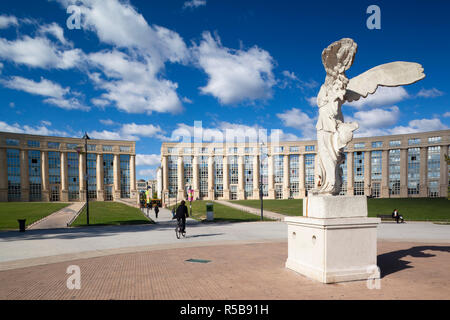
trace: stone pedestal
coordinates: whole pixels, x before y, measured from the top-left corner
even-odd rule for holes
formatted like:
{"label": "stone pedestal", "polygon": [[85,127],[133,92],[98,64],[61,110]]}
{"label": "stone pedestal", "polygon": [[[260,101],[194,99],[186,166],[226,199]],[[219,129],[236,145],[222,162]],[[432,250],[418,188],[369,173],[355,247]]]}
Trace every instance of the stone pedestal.
{"label": "stone pedestal", "polygon": [[288,225],[288,257],[285,267],[323,283],[332,283],[346,281],[376,279],[380,277],[377,265],[377,227],[381,219],[367,217],[367,201],[365,196],[309,196],[303,200],[303,217],[290,217],[284,218]]}

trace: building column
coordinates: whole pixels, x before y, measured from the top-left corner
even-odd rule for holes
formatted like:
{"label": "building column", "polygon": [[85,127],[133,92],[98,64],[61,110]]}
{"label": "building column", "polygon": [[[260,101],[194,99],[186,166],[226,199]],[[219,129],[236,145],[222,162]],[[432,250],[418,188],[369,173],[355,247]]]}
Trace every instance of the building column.
{"label": "building column", "polygon": [[29,180],[28,159],[28,152],[25,150],[21,150],[20,153],[20,175],[21,197],[21,201],[25,201],[25,202],[29,201]]}
{"label": "building column", "polygon": [[[97,200],[100,201],[104,201],[104,180],[103,159],[103,155],[101,154],[97,154],[96,165],[96,174],[97,196]],[[130,171],[131,173],[131,169],[130,167]]]}
{"label": "building column", "polygon": [[214,191],[214,157],[213,155],[209,155],[208,160],[208,199],[210,200],[214,200],[215,196]]}
{"label": "building column", "polygon": [[400,197],[403,198],[407,198],[408,196],[408,149],[401,149],[400,152]]}
{"label": "building column", "polygon": [[130,198],[133,199],[137,199],[138,202],[139,197],[137,193],[136,176],[136,156],[134,155],[130,155]]}
{"label": "building column", "polygon": [[389,190],[389,151],[387,150],[383,150],[382,153],[382,168],[381,189],[381,198],[388,198],[390,197]]}
{"label": "building column", "polygon": [[428,195],[428,147],[421,147],[420,150],[420,176],[419,189],[419,193],[420,197],[427,197]]}
{"label": "building column", "polygon": [[238,200],[245,200],[245,185],[244,178],[245,180],[244,168],[245,170],[244,163],[244,156],[240,155],[242,156],[238,156]]}
{"label": "building column", "polygon": [[268,198],[271,199],[275,199],[274,179],[274,173],[273,156],[271,155],[269,156],[268,154]]}
{"label": "building column", "polygon": [[42,178],[41,176],[42,182],[42,201],[45,202],[49,202],[50,200],[49,181],[48,156],[48,152],[46,151],[42,151],[41,154],[41,172]]}
{"label": "building column", "polygon": [[258,155],[254,155],[253,158],[253,199],[259,199],[259,195],[260,189],[259,191],[260,185],[260,160]]}
{"label": "building column", "polygon": [[200,193],[199,186],[199,167],[198,156],[194,156],[192,162],[193,180],[193,185],[192,187],[194,191],[194,200],[198,198],[199,198]]}
{"label": "building column", "polygon": [[224,156],[223,159],[223,198],[224,200],[228,200],[230,199],[229,180],[229,171],[228,160],[228,156]]}
{"label": "building column", "polygon": [[283,199],[289,199],[290,195],[290,178],[289,155],[284,155],[283,162]]}
{"label": "building column", "polygon": [[4,168],[5,169],[0,170],[0,202],[7,202],[8,200],[8,184],[7,163],[7,158],[6,149],[1,148],[0,151],[0,168]]}
{"label": "building column", "polygon": [[80,201],[86,201],[86,179],[85,181],[86,175],[86,167],[85,156],[82,152],[79,155],[79,197]]}
{"label": "building column", "polygon": [[371,153],[370,151],[366,151],[364,154],[364,193],[366,196],[370,196],[371,194]]}
{"label": "building column", "polygon": [[448,165],[445,159],[445,155],[449,156],[448,155],[448,149],[449,149],[447,145],[443,146],[441,146],[440,151],[440,194],[439,192],[440,197],[447,197],[448,195],[448,178],[449,180],[448,173]]}
{"label": "building column", "polygon": [[60,198],[62,202],[67,202],[69,201],[68,192],[68,178],[67,157],[67,153],[65,152],[61,152],[60,154],[61,178],[61,189]]}
{"label": "building column", "polygon": [[305,158],[304,154],[300,154],[299,157],[299,196],[300,198],[304,198],[306,196],[305,183]]}
{"label": "building column", "polygon": [[354,195],[354,153],[352,152],[347,152],[347,195]]}
{"label": "building column", "polygon": [[114,184],[113,199],[116,200],[121,198],[121,194],[120,175],[120,158],[118,154],[114,154],[113,164]]}
{"label": "building column", "polygon": [[185,199],[185,195],[184,176],[184,170],[183,157],[181,156],[179,156],[177,160],[177,177],[178,195],[178,199]]}

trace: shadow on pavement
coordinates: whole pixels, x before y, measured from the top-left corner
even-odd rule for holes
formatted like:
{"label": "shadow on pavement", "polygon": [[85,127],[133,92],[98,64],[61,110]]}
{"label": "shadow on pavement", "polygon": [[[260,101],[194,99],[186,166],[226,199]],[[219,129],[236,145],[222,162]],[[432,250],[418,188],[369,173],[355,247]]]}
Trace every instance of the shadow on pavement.
{"label": "shadow on pavement", "polygon": [[408,261],[402,260],[402,258],[409,256],[417,258],[423,258],[434,257],[436,254],[427,253],[423,251],[435,251],[450,252],[450,246],[417,246],[409,249],[395,251],[382,254],[377,256],[377,263],[381,271],[381,276],[382,278],[390,274],[409,268],[414,268],[409,264],[412,262]]}

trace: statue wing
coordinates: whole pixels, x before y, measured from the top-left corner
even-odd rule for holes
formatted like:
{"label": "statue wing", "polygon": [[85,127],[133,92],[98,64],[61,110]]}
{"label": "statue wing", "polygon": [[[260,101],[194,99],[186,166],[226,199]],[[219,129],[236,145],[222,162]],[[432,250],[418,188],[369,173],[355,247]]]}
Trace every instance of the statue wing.
{"label": "statue wing", "polygon": [[423,67],[417,63],[398,61],[377,66],[349,80],[345,97],[346,101],[350,102],[358,100],[362,97],[366,98],[368,94],[373,94],[377,90],[378,86],[394,87],[411,84],[423,79],[425,76]]}

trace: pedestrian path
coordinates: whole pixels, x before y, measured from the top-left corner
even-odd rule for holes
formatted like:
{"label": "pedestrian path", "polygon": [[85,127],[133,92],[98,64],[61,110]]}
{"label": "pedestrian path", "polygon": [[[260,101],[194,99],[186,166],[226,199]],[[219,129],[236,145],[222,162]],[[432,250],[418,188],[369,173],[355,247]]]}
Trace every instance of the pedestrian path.
{"label": "pedestrian path", "polygon": [[67,228],[70,223],[77,217],[78,213],[82,210],[86,203],[84,202],[75,202],[64,208],[36,222],[29,226],[28,226],[27,230],[48,229]]}
{"label": "pedestrian path", "polygon": [[[223,205],[237,209],[242,211],[260,216],[261,212],[260,209],[258,209],[246,206],[241,205],[223,200],[216,200],[214,201]],[[264,217],[279,221],[283,221],[286,216],[281,214],[277,213],[271,211],[263,210],[263,215]]]}
{"label": "pedestrian path", "polygon": [[[172,213],[169,209],[163,208],[159,208],[158,218],[157,216],[156,218],[155,209],[155,208],[147,210],[147,208],[141,208],[141,211],[148,217],[158,224],[176,224],[176,219],[172,219]],[[190,224],[197,223],[199,222],[191,218],[187,218],[186,221]]]}

